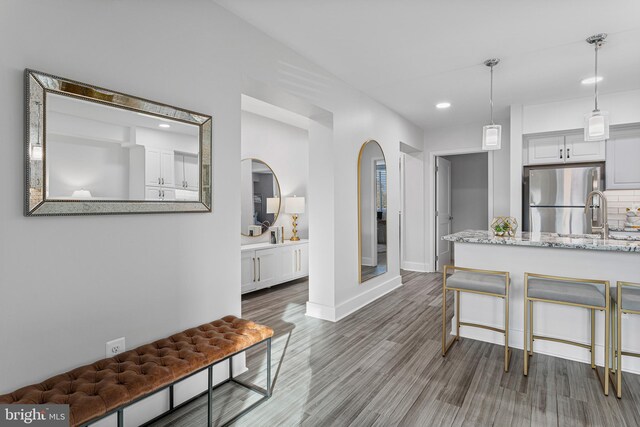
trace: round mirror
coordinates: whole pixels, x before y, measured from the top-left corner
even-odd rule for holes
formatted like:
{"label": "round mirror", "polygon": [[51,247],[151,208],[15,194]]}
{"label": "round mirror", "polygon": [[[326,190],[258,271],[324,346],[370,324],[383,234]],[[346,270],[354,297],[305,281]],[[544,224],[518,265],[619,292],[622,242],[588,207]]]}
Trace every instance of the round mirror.
{"label": "round mirror", "polygon": [[279,182],[273,170],[263,161],[256,159],[243,159],[241,163],[241,234],[245,236],[254,237],[260,236],[277,221],[281,205],[281,196]]}

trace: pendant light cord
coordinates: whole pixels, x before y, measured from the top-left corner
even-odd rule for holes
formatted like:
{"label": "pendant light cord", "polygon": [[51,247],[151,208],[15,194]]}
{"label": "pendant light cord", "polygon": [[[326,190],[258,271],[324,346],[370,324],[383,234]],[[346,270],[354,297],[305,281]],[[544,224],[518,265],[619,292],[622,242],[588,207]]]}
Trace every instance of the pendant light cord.
{"label": "pendant light cord", "polygon": [[[490,112],[491,124],[493,125],[495,124],[493,118],[493,65],[491,65],[490,68],[491,79],[490,88]],[[597,107],[597,100],[596,102],[596,109]]]}
{"label": "pendant light cord", "polygon": [[598,52],[601,42],[597,41],[598,42],[594,43],[595,47],[595,107],[594,112],[598,112],[599,111],[598,106]]}

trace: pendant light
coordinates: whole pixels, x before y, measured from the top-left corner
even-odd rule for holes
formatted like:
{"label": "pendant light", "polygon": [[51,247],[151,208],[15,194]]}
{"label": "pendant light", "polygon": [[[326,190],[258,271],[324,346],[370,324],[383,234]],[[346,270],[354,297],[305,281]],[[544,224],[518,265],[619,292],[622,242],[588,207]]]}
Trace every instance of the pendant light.
{"label": "pendant light", "polygon": [[595,73],[594,77],[595,81],[595,95],[594,99],[595,108],[591,113],[587,113],[584,117],[584,141],[601,141],[609,138],[609,113],[605,111],[600,111],[598,105],[598,51],[602,46],[607,35],[606,33],[601,33],[592,36],[586,39],[587,43],[594,45],[595,51]]}
{"label": "pendant light", "polygon": [[483,127],[483,131],[482,146],[483,150],[499,150],[501,147],[501,125],[495,125],[493,118],[493,67],[497,65],[501,60],[494,58],[483,61],[486,66],[490,67],[491,73],[490,98],[491,120],[491,124]]}

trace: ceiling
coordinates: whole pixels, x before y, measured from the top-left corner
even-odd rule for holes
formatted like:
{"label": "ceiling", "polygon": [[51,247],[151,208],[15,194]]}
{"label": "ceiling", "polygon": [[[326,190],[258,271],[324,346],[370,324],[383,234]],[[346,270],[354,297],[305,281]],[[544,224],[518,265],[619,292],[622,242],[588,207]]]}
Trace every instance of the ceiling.
{"label": "ceiling", "polygon": [[[537,0],[533,1],[497,0],[457,0],[443,1],[407,0],[214,0],[219,4],[307,58],[426,129],[486,121],[489,115],[489,72],[482,61],[496,56],[502,62],[495,68],[494,99],[497,116],[503,120],[508,117],[509,104],[534,104],[593,95],[593,86],[580,85],[580,79],[593,75],[593,49],[583,39],[600,31],[608,33],[607,43],[600,52],[601,94],[640,88],[640,0]],[[452,102],[449,110],[436,110],[435,104],[444,101]]]}

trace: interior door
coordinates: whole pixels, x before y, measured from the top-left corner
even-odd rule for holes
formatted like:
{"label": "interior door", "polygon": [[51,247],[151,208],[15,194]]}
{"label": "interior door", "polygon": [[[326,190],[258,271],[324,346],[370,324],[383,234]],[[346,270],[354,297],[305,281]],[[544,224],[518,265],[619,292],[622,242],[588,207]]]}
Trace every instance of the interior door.
{"label": "interior door", "polygon": [[436,161],[436,234],[437,238],[436,247],[436,267],[437,271],[442,271],[444,266],[450,264],[452,259],[452,243],[441,239],[442,237],[451,234],[452,215],[451,214],[451,163],[447,160],[437,156]]}

